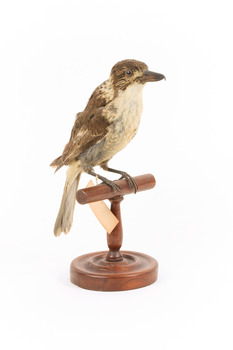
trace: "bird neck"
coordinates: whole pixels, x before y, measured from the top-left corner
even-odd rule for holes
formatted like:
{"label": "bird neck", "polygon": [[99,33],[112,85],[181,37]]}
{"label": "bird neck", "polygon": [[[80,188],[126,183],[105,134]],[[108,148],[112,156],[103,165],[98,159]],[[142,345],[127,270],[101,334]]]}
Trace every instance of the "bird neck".
{"label": "bird neck", "polygon": [[124,115],[127,119],[127,115],[132,115],[132,118],[139,119],[140,119],[142,111],[143,106],[142,97],[143,85],[141,84],[136,83],[129,85],[125,90],[121,91],[121,90],[117,92],[117,96],[110,102],[107,108],[107,111],[108,109],[110,113],[109,118],[109,120],[113,121],[118,119],[120,116],[120,118]]}

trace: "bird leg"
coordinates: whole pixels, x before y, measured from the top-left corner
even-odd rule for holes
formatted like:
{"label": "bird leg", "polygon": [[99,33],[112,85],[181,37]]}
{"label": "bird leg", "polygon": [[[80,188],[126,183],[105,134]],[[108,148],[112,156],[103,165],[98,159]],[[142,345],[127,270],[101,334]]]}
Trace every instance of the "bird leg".
{"label": "bird leg", "polygon": [[92,171],[88,171],[88,174],[97,178],[97,177],[101,180],[102,180],[103,183],[107,185],[114,191],[120,192],[122,195],[122,191],[119,185],[116,184],[112,181],[100,175],[95,173],[95,172],[91,170]]}
{"label": "bird leg", "polygon": [[120,179],[125,179],[130,187],[135,189],[134,190],[135,194],[136,194],[138,187],[138,186],[135,180],[127,173],[123,171],[118,170],[111,168],[110,168],[105,164],[103,164],[101,165],[104,170],[115,173],[122,175]]}

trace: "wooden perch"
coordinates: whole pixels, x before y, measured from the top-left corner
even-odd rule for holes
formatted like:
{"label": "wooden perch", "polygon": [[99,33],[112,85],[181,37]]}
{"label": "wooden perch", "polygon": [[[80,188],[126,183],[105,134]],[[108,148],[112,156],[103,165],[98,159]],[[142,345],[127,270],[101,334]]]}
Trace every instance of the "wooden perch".
{"label": "wooden perch", "polygon": [[[156,281],[158,273],[158,265],[157,261],[148,255],[136,252],[126,251],[120,251],[123,239],[123,235],[120,206],[122,200],[124,195],[130,194],[134,193],[134,189],[129,185],[125,179],[113,181],[121,188],[121,191],[113,190],[106,184],[101,184],[79,190],[76,195],[77,201],[81,204],[85,204],[109,199],[111,203],[111,210],[117,219],[118,223],[110,234],[107,234],[107,242],[109,251],[96,252],[83,255],[73,260],[70,269],[70,274],[71,282],[83,288],[101,291],[113,291],[128,290],[146,286]],[[133,178],[138,187],[137,191],[145,191],[153,188],[156,182],[154,176],[149,174],[138,176]]]}
{"label": "wooden perch", "polygon": [[[77,201],[81,204],[85,204],[89,203],[117,197],[122,197],[126,195],[134,193],[134,188],[129,186],[129,185],[125,179],[113,181],[120,187],[122,192],[116,191],[111,189],[108,185],[104,184],[100,184],[96,186],[91,187],[78,190],[76,196]],[[137,192],[143,191],[151,189],[155,186],[156,182],[154,176],[150,174],[143,175],[137,176],[133,178],[137,184],[138,187]]]}

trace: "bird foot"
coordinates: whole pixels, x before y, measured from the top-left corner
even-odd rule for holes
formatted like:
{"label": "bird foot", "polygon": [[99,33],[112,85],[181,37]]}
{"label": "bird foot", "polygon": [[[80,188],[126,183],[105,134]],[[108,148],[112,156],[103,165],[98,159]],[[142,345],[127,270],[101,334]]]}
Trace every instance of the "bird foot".
{"label": "bird foot", "polygon": [[119,185],[118,185],[112,181],[106,178],[101,175],[97,174],[92,171],[89,171],[88,173],[93,176],[94,176],[102,181],[102,183],[103,183],[107,185],[111,188],[112,191],[120,192],[121,196],[123,194],[121,189]]}
{"label": "bird foot", "polygon": [[122,192],[121,187],[112,181],[106,178],[102,177],[101,176],[102,183],[106,184],[107,185],[111,188],[112,191],[120,192],[120,193],[122,196]]}
{"label": "bird foot", "polygon": [[120,180],[121,179],[125,179],[130,187],[134,189],[134,190],[135,195],[138,189],[138,186],[135,180],[127,173],[123,171],[111,168],[110,168],[104,164],[103,163],[102,168],[105,170],[114,173],[120,174],[121,176]]}
{"label": "bird foot", "polygon": [[123,171],[121,171],[121,175],[122,175],[120,179],[125,179],[130,187],[133,188],[134,188],[134,192],[136,195],[137,189],[138,191],[138,186],[135,180],[127,173]]}

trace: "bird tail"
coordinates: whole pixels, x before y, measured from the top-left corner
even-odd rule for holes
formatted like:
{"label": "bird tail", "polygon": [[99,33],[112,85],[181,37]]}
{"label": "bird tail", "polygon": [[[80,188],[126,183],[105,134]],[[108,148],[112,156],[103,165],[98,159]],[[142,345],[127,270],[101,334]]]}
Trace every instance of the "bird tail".
{"label": "bird tail", "polygon": [[54,227],[54,235],[59,236],[63,231],[66,235],[70,230],[72,225],[73,219],[73,214],[75,206],[75,198],[82,170],[81,167],[80,161],[74,161],[69,167],[67,171],[67,176],[60,207],[56,220]]}
{"label": "bird tail", "polygon": [[56,167],[55,172],[56,173],[64,164],[62,158],[62,156],[60,156],[54,160],[50,165],[52,167]]}

